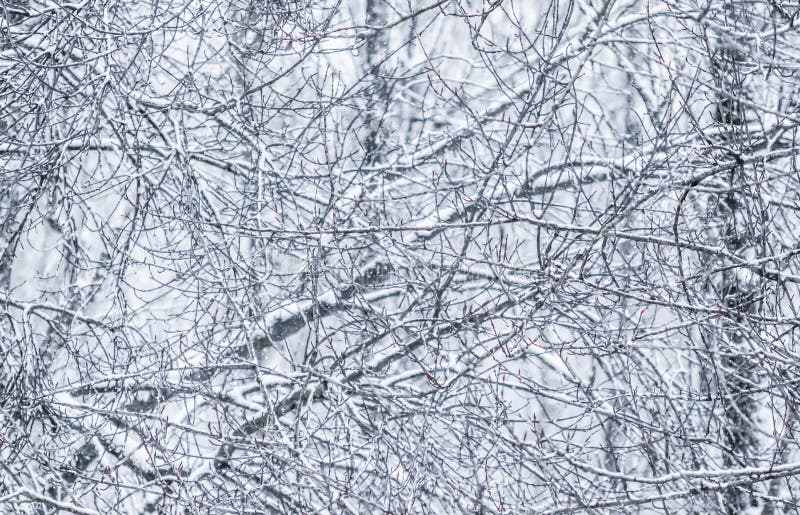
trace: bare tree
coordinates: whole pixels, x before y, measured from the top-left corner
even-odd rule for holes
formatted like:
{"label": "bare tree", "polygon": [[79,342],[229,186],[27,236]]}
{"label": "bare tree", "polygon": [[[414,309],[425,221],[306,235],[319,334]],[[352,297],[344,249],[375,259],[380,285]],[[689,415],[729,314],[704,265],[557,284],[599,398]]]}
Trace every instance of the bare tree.
{"label": "bare tree", "polygon": [[800,7],[790,2],[755,1],[483,0],[232,1],[29,0],[0,3],[0,504],[4,512],[35,513],[618,513],[776,513],[796,510],[800,460],[797,393],[800,176],[797,171],[800,34],[795,26]]}

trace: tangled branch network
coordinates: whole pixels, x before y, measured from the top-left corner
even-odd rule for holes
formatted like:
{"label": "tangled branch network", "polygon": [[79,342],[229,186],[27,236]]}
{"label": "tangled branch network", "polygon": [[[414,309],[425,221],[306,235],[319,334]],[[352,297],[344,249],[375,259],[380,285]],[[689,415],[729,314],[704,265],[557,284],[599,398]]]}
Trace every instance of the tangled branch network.
{"label": "tangled branch network", "polygon": [[799,510],[800,474],[800,3],[784,0],[1,0],[0,5],[0,512],[27,514],[304,514],[789,513]]}

